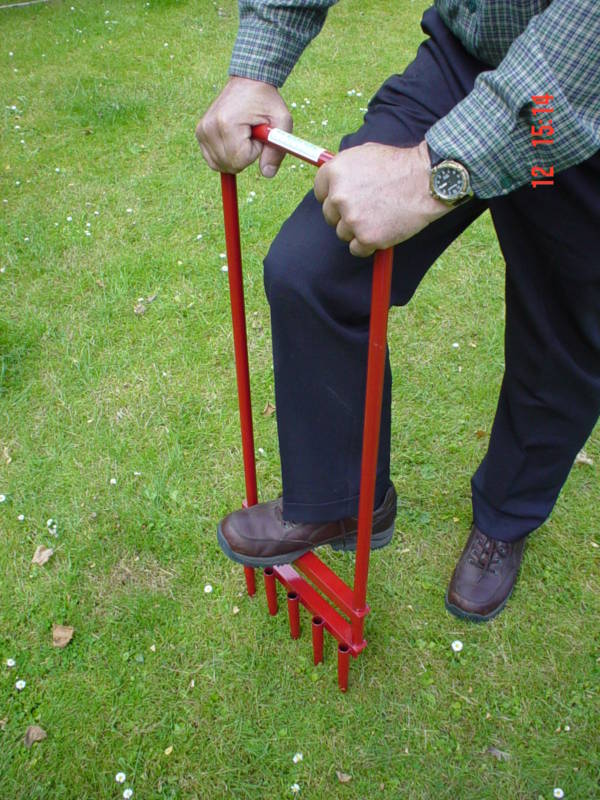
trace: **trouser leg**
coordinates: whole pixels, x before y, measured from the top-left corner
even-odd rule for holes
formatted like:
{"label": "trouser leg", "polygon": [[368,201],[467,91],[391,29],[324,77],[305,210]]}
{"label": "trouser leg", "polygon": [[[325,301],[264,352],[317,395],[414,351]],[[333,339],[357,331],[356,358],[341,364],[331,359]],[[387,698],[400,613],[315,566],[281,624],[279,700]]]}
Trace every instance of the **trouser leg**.
{"label": "trouser leg", "polygon": [[555,185],[542,190],[525,187],[507,197],[489,202],[491,211],[507,266],[506,293],[505,373],[487,454],[472,480],[474,522],[487,536],[514,542],[542,524],[550,513],[577,454],[593,429],[600,412],[600,152],[593,158],[556,176]]}
{"label": "trouser leg", "polygon": [[[372,270],[372,259],[356,259],[325,222],[319,205],[311,191],[282,228],[265,259],[265,289],[270,302],[278,429],[282,470],[284,518],[307,522],[338,519],[357,514]],[[343,149],[369,141],[409,147],[421,141],[427,129],[470,91],[476,76],[485,66],[469,55],[443,25],[436,12],[430,9],[424,16],[423,29],[431,36],[420,47],[415,60],[402,75],[390,77],[372,100],[362,128],[342,141]],[[391,303],[398,306],[407,302],[430,265],[487,206],[482,201],[471,201],[429,226],[419,234],[395,248]],[[391,375],[388,358],[386,365],[375,503],[379,503],[389,485]]]}

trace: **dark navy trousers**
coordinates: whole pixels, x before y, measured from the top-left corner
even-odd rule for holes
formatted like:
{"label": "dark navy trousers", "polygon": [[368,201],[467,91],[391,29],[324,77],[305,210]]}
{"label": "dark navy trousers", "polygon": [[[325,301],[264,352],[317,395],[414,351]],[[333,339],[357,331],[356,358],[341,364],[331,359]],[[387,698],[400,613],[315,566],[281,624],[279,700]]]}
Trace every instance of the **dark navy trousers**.
{"label": "dark navy trousers", "polygon": [[[472,479],[473,518],[483,533],[500,540],[517,540],[541,525],[550,513],[579,449],[583,446],[600,414],[600,151],[590,159],[557,175],[554,186],[534,189],[527,185],[502,198],[469,201],[395,248],[391,304],[407,304],[429,267],[458,235],[489,206],[506,265],[505,372],[487,453]],[[372,269],[367,260],[354,257],[323,218],[320,205],[311,191],[281,228],[264,262],[265,287],[271,310],[274,369],[285,519],[300,521],[327,521],[357,514]],[[470,55],[444,25],[434,9],[427,10],[421,25],[428,36],[403,74],[390,77],[370,102],[362,128],[342,140],[341,149],[373,141],[401,147],[419,144],[429,127],[469,93],[479,72],[491,68]],[[380,502],[390,483],[390,435],[391,375],[388,355],[385,378],[376,502]]]}

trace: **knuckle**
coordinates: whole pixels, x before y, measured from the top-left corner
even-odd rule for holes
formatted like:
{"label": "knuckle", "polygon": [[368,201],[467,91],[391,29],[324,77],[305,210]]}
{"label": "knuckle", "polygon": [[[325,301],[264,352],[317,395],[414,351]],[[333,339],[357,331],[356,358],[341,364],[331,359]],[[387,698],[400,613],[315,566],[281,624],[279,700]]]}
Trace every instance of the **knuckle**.
{"label": "knuckle", "polygon": [[196,137],[199,142],[205,142],[205,121],[203,117],[197,124],[195,132]]}
{"label": "knuckle", "polygon": [[223,111],[221,111],[215,115],[215,129],[220,132],[224,132],[231,126],[232,122],[230,115]]}

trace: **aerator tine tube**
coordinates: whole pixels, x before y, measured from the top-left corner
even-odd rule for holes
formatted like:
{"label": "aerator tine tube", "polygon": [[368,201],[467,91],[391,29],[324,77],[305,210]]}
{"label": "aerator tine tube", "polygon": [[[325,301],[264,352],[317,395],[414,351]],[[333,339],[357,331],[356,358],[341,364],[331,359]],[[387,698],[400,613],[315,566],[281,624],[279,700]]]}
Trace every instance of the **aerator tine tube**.
{"label": "aerator tine tube", "polygon": [[315,666],[323,661],[323,642],[324,622],[322,618],[315,615],[312,619],[312,633],[313,655],[313,659]]}
{"label": "aerator tine tube", "polygon": [[272,567],[268,567],[263,570],[266,596],[269,614],[273,616],[277,614],[278,609],[277,590],[275,573]]}
{"label": "aerator tine tube", "polygon": [[346,693],[348,686],[349,663],[350,655],[350,650],[348,646],[344,644],[338,644],[338,684],[341,691]]}
{"label": "aerator tine tube", "polygon": [[297,593],[293,591],[287,592],[287,601],[290,629],[290,634],[292,639],[298,639],[300,635],[299,597]]}

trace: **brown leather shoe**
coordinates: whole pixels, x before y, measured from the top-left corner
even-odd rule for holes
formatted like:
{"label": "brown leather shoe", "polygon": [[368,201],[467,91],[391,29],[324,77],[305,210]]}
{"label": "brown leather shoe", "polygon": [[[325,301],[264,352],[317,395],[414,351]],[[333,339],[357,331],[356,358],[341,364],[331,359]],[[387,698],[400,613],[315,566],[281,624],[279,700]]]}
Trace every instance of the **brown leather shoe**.
{"label": "brown leather shoe", "polygon": [[[316,523],[300,523],[285,521],[282,517],[282,499],[278,499],[236,511],[225,517],[218,525],[217,534],[220,547],[229,558],[248,566],[263,567],[289,563],[316,547],[327,544],[338,550],[356,550],[357,518],[353,517],[332,522]],[[388,544],[393,536],[397,501],[395,488],[390,486],[382,503],[374,512],[371,549],[377,549]]]}
{"label": "brown leather shoe", "polygon": [[478,622],[490,620],[502,610],[509,598],[517,578],[525,543],[525,538],[515,542],[504,542],[490,538],[473,525],[471,533],[455,569],[446,594],[445,603],[448,610],[456,616]]}

